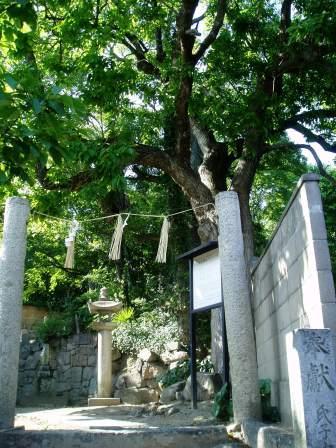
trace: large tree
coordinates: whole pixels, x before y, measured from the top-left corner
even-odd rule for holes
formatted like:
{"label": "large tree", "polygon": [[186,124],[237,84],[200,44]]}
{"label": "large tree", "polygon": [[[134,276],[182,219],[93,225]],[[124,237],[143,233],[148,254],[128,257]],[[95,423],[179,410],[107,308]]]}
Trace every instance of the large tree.
{"label": "large tree", "polygon": [[[336,23],[336,5],[332,0],[282,1],[177,0],[168,2],[121,0],[115,1],[49,0],[8,2],[1,15],[3,68],[2,75],[4,89],[1,99],[8,118],[4,125],[2,152],[5,160],[14,159],[8,166],[21,168],[29,154],[37,159],[37,176],[46,188],[78,188],[103,177],[118,186],[118,176],[131,173],[124,167],[133,166],[132,175],[158,177],[163,172],[169,175],[185,193],[195,211],[202,241],[216,237],[216,220],[212,208],[196,208],[213,200],[215,193],[231,188],[239,193],[247,259],[253,255],[253,232],[249,204],[249,196],[258,164],[264,155],[274,150],[284,158],[289,147],[285,130],[292,128],[302,133],[309,142],[316,141],[327,151],[336,152],[333,138],[336,110],[333,83],[336,75],[334,30]],[[48,153],[58,162],[58,155],[70,157],[72,162],[58,182],[52,184],[48,177],[53,168],[49,158],[38,156]]]}
{"label": "large tree", "polygon": [[[36,173],[41,184],[48,189],[79,189],[89,183],[108,182],[118,189],[123,176],[136,176],[159,181],[163,173],[171,177],[185,194],[194,210],[202,242],[217,236],[216,216],[213,207],[198,207],[213,201],[217,192],[233,188],[239,195],[247,264],[253,255],[253,229],[249,199],[256,171],[263,157],[273,151],[285,159],[290,148],[301,148],[288,142],[286,130],[294,129],[306,136],[308,149],[312,150],[310,142],[318,142],[325,151],[336,152],[334,141],[336,98],[334,83],[336,72],[334,31],[336,23],[336,3],[332,0],[172,0],[168,1],[146,0],[39,0],[33,1],[7,1],[0,17],[2,30],[1,45],[3,58],[2,79],[3,92],[0,98],[0,113],[9,115],[2,123],[3,177],[25,172],[24,168],[30,160],[35,159]],[[66,161],[55,183],[54,163],[60,162],[63,156]],[[321,172],[328,175],[320,163]]]}

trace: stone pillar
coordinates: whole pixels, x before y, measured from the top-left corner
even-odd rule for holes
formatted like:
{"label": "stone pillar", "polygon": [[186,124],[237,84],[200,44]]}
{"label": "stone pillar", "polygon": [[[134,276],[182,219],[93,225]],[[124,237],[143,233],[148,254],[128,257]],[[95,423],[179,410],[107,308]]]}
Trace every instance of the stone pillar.
{"label": "stone pillar", "polygon": [[219,235],[218,239],[224,304],[228,346],[230,361],[230,371],[232,388],[234,419],[238,423],[245,419],[253,418],[257,419],[261,417],[255,342],[249,287],[244,254],[244,247],[238,197],[236,192],[220,192],[216,197],[216,207],[219,219]]}
{"label": "stone pillar", "polygon": [[112,330],[115,329],[117,324],[113,322],[93,322],[91,327],[98,332],[98,348],[97,371],[97,398],[88,398],[88,406],[107,406],[120,404],[120,398],[111,397],[112,393]]}
{"label": "stone pillar", "polygon": [[327,448],[336,447],[336,430],[335,426],[336,416],[336,380],[335,359],[332,342],[332,335],[330,329],[298,329],[286,334],[287,356],[292,414],[295,443],[295,448]]}
{"label": "stone pillar", "polygon": [[98,333],[98,348],[97,371],[97,394],[98,398],[110,398],[112,391],[112,360],[111,337],[111,330],[100,330]]}
{"label": "stone pillar", "polygon": [[26,252],[26,225],[29,213],[29,202],[25,199],[17,197],[7,199],[5,210],[2,245],[0,256],[0,429],[7,429],[13,427],[14,423],[17,388],[22,308],[22,299],[24,272],[24,264]]}

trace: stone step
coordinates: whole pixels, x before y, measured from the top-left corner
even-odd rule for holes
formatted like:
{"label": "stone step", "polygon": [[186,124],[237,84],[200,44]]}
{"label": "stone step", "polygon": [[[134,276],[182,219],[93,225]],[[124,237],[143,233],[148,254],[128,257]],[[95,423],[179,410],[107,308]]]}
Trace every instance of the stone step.
{"label": "stone step", "polygon": [[214,425],[212,426],[190,427],[175,427],[155,429],[148,428],[142,429],[127,430],[92,428],[85,431],[81,430],[16,430],[0,433],[0,448],[63,448],[134,448],[174,448],[178,447],[189,448],[242,448],[244,445],[231,440],[228,436],[225,427],[221,425]]}

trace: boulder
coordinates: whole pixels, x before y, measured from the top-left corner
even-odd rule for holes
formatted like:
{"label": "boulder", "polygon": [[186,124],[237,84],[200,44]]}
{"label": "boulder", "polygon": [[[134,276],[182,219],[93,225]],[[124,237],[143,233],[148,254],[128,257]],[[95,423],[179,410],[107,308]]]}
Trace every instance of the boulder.
{"label": "boulder", "polygon": [[112,348],[112,362],[120,360],[122,355],[121,354],[119,350],[115,348]]}
{"label": "boulder", "polygon": [[[217,390],[217,375],[213,374],[201,373],[197,373],[197,401],[202,401],[211,400]],[[191,377],[189,376],[187,380],[186,385],[183,391],[183,398],[188,401],[191,401],[192,397],[191,382]]]}
{"label": "boulder", "polygon": [[155,363],[146,362],[143,364],[142,373],[142,378],[145,380],[150,380],[156,378],[160,375],[164,373],[166,370],[161,364]]}
{"label": "boulder", "polygon": [[141,372],[143,363],[141,359],[137,358],[127,358],[126,369],[129,372]]}
{"label": "boulder", "polygon": [[117,390],[114,394],[116,398],[120,398],[124,403],[133,404],[140,404],[154,402],[158,401],[159,397],[158,392],[152,389],[144,388],[139,388],[133,387],[131,388]]}
{"label": "boulder", "polygon": [[117,381],[116,382],[116,388],[121,390],[122,389],[130,388],[134,387],[141,388],[144,384],[143,380],[140,373],[136,371],[130,372],[129,371],[124,369],[118,377]]}
{"label": "boulder", "polygon": [[163,389],[160,396],[160,402],[162,403],[166,403],[177,400],[176,399],[176,393],[182,391],[187,383],[185,381],[181,381],[167,387]]}
{"label": "boulder", "polygon": [[154,362],[158,360],[159,358],[157,354],[150,350],[146,348],[144,348],[139,352],[138,357],[141,361],[146,362]]}
{"label": "boulder", "polygon": [[169,353],[170,352],[178,351],[180,348],[180,343],[177,341],[172,341],[168,343],[167,342],[166,349]]}
{"label": "boulder", "polygon": [[165,365],[166,364],[167,365],[177,361],[183,361],[189,359],[189,356],[187,352],[183,351],[167,352],[168,351],[161,353],[161,358]]}

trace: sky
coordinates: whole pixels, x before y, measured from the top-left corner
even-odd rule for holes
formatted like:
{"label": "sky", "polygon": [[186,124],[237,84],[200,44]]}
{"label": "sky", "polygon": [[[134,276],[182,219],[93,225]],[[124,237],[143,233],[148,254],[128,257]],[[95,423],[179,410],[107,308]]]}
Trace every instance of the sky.
{"label": "sky", "polygon": [[[332,166],[336,167],[336,154],[328,152],[322,149],[320,145],[316,143],[310,143],[311,145],[316,151],[323,164],[326,166]],[[287,131],[288,138],[293,142],[297,144],[302,143],[307,143],[303,135],[298,132],[291,129]],[[302,150],[302,152],[307,159],[310,164],[316,165],[314,158],[308,150]]]}

